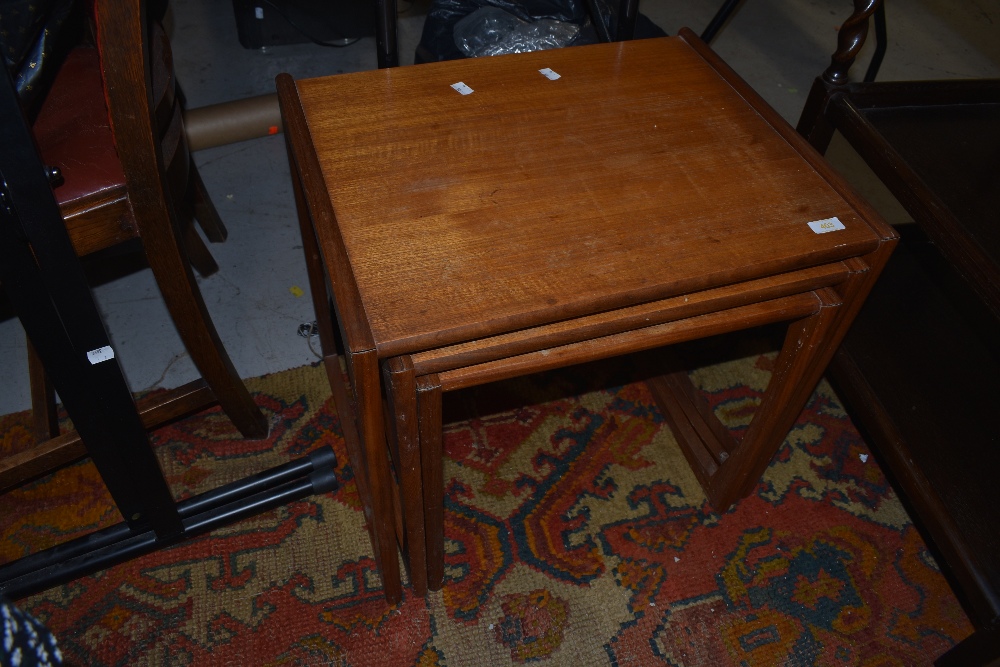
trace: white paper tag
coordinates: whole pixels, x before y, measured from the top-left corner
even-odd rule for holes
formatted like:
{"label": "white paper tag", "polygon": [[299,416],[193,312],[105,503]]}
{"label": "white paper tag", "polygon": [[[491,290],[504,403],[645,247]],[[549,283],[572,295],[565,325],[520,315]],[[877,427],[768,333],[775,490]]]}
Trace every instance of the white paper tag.
{"label": "white paper tag", "polygon": [[815,233],[820,234],[846,229],[845,225],[836,217],[810,222],[807,224]]}
{"label": "white paper tag", "polygon": [[458,82],[451,85],[452,88],[461,94],[466,95],[470,94],[474,92],[470,87],[463,82]]}
{"label": "white paper tag", "polygon": [[93,365],[106,361],[115,357],[114,351],[109,345],[86,352],[89,361]]}
{"label": "white paper tag", "polygon": [[544,68],[539,70],[542,75],[551,80],[556,80],[562,77],[560,75],[549,68]]}

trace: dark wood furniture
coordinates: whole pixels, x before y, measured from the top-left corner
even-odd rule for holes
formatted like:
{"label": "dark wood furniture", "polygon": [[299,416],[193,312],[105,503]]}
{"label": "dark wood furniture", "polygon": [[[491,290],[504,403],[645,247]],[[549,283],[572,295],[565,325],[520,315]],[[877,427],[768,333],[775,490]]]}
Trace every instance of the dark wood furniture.
{"label": "dark wood furniture", "polygon": [[976,633],[939,659],[938,665],[978,665],[1000,660],[1000,486],[995,478],[1000,467],[1000,436],[994,422],[1000,400],[1000,180],[1000,81],[963,81],[848,83],[847,72],[864,40],[868,16],[879,2],[864,2],[840,31],[840,44],[829,69],[815,82],[797,129],[819,149],[824,151],[834,130],[841,132],[918,223],[904,231],[898,248],[830,366],[836,388],[930,541],[976,628]]}
{"label": "dark wood furniture", "polygon": [[[689,30],[676,37],[441,63],[300,81],[281,75],[278,84],[305,249],[324,353],[388,600],[401,599],[396,543],[402,546],[416,593],[441,586],[443,570],[440,394],[452,389],[774,322],[789,322],[787,337],[765,399],[742,442],[720,434],[714,417],[691,400],[686,378],[672,376],[654,384],[687,455],[714,505],[723,509],[751,491],[798,414],[895,243],[895,233],[833,173],[824,160]],[[340,328],[350,383],[345,387],[333,327]]]}
{"label": "dark wood furniture", "polygon": [[[54,191],[64,223],[76,253],[97,262],[95,254],[118,249],[143,251],[178,332],[203,378],[142,404],[143,421],[150,428],[218,401],[245,437],[266,437],[269,427],[235,369],[217,333],[192,272],[191,264],[204,276],[218,268],[192,223],[196,217],[211,241],[223,241],[227,234],[188,151],[167,38],[160,24],[145,22],[142,3],[101,2],[95,3],[96,46],[83,46],[72,51],[59,71],[32,127],[44,164],[60,169],[62,182]],[[56,423],[53,393],[34,354],[29,354],[37,447],[0,460],[0,490],[85,455],[86,450],[77,433],[60,434]]]}
{"label": "dark wood furniture", "polygon": [[[56,585],[293,500],[335,488],[335,459],[331,448],[323,447],[303,458],[175,503],[149,442],[147,428],[129,390],[86,280],[10,77],[0,70],[0,230],[0,282],[32,343],[123,519],[122,523],[0,565],[0,595],[14,599]],[[136,1],[113,3],[127,15],[141,6]]]}

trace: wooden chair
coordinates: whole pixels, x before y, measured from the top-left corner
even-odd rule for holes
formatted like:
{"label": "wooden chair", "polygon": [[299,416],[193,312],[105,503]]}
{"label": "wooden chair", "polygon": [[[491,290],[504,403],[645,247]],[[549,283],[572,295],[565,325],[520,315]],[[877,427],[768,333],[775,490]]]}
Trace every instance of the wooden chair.
{"label": "wooden chair", "polygon": [[1000,662],[1000,492],[996,483],[1000,452],[993,416],[1000,399],[1000,243],[1000,171],[996,170],[1000,135],[1000,80],[903,81],[883,83],[849,83],[848,72],[866,37],[869,16],[881,6],[881,0],[855,0],[856,11],[839,31],[839,46],[828,69],[815,81],[797,128],[820,151],[825,150],[835,130],[843,135],[918,224],[901,228],[901,242],[829,367],[837,390],[923,530],[977,631],[936,661],[938,665],[980,665]]}
{"label": "wooden chair", "polygon": [[[211,241],[223,241],[227,235],[189,153],[174,79],[169,42],[160,24],[146,22],[144,2],[99,0],[95,4],[96,47],[82,46],[71,52],[57,76],[32,128],[45,165],[57,168],[63,183],[54,189],[73,247],[81,257],[118,249],[141,248],[181,337],[203,378],[139,405],[147,429],[217,401],[245,437],[266,437],[267,422],[240,379],[216,331],[193,274],[192,265],[204,276],[218,268],[192,224],[196,218]],[[59,435],[55,421],[54,402],[39,362],[29,354],[35,427],[40,444],[33,449],[0,461],[0,489],[85,455],[85,450],[75,433]]]}
{"label": "wooden chair", "polygon": [[0,71],[0,186],[0,280],[11,305],[60,392],[65,409],[87,444],[87,451],[123,521],[0,564],[0,598],[17,599],[59,585],[315,493],[336,489],[336,460],[331,447],[321,447],[300,458],[175,502],[118,360],[108,353],[112,345],[66,228],[15,88],[6,71]]}

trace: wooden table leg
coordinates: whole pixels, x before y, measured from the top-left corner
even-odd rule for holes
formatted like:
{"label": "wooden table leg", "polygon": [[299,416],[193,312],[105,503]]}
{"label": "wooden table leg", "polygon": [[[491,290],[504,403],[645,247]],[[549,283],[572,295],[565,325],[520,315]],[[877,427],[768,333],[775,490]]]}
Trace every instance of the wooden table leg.
{"label": "wooden table leg", "polygon": [[840,296],[830,288],[817,291],[821,306],[816,313],[790,324],[767,389],[742,440],[738,442],[729,435],[691,384],[685,371],[678,372],[648,382],[652,393],[714,508],[721,512],[751,492],[805,405],[836,346],[830,334],[835,330],[841,304]]}
{"label": "wooden table leg", "polygon": [[329,296],[325,269],[302,189],[302,183],[298,173],[293,170],[292,178],[312,299],[317,318],[324,363],[343,431],[347,450],[364,510],[370,536],[388,602],[396,605],[401,599],[401,588],[392,523],[393,514],[390,491],[391,487],[382,421],[381,398],[377,358],[374,350],[350,355],[347,360],[355,386],[354,398],[344,378],[336,348],[335,315]]}
{"label": "wooden table leg", "polygon": [[727,508],[739,499],[752,492],[779,447],[800,415],[827,365],[840,340],[833,342],[831,335],[838,318],[841,300],[832,289],[819,290],[821,305],[819,312],[814,315],[790,324],[764,396],[739,446],[714,477],[708,490],[714,506],[719,509]]}
{"label": "wooden table leg", "polygon": [[416,381],[413,366],[408,356],[389,359],[382,368],[389,414],[388,425],[391,429],[389,440],[399,484],[399,505],[403,521],[402,545],[409,569],[410,580],[416,595],[425,596],[427,591],[427,572],[421,454],[418,429]]}
{"label": "wooden table leg", "polygon": [[852,273],[846,281],[835,288],[817,290],[821,308],[815,314],[790,324],[769,385],[744,437],[738,442],[727,432],[692,385],[684,371],[649,380],[650,389],[714,507],[721,512],[728,509],[733,503],[751,493],[779,447],[799,416],[891,252],[893,244],[887,243],[866,258],[847,261]]}
{"label": "wooden table leg", "polygon": [[436,373],[418,378],[416,382],[417,409],[419,424],[420,454],[422,463],[424,528],[426,539],[427,585],[430,590],[440,590],[443,584],[444,570],[444,497],[442,411],[442,390],[440,381]]}
{"label": "wooden table leg", "polygon": [[395,515],[392,500],[392,482],[383,420],[380,375],[377,353],[374,349],[359,353],[351,353],[352,374],[357,420],[362,447],[362,468],[355,473],[365,476],[372,503],[371,535],[375,557],[382,578],[385,595],[390,604],[398,604],[401,599],[401,584],[394,527]]}

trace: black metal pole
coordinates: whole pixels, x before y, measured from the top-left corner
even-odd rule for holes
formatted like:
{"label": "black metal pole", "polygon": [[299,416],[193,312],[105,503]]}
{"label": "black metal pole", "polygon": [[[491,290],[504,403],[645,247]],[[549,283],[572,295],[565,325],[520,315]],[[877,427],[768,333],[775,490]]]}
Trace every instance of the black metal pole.
{"label": "black metal pole", "polygon": [[726,0],[720,8],[701,35],[701,39],[707,43],[711,43],[718,32],[728,20],[733,12],[742,4],[743,0]]}
{"label": "black metal pole", "polygon": [[624,41],[633,39],[638,11],[639,0],[621,0],[618,13],[615,38],[616,41]]}
{"label": "black metal pole", "polygon": [[397,9],[396,0],[376,0],[376,37],[378,64],[379,69],[395,67],[399,66],[397,30]]}
{"label": "black metal pole", "polygon": [[184,532],[160,538],[151,530],[132,529],[124,522],[20,559],[0,568],[0,593],[14,600],[98,571],[179,542],[253,515],[311,495],[333,491],[337,486],[335,474],[336,459],[331,448],[325,447],[301,459],[178,503],[178,511],[184,518]]}
{"label": "black metal pole", "polygon": [[328,446],[300,459],[175,504],[153,451],[69,237],[6,68],[0,66],[0,217],[0,281],[44,365],[125,522],[0,566],[0,593],[15,598],[34,593],[268,509],[336,487],[335,456]]}
{"label": "black metal pole", "polygon": [[0,67],[0,165],[0,180],[4,201],[0,211],[0,279],[16,312],[113,499],[132,528],[151,528],[162,536],[181,532],[182,526],[171,495],[149,443],[146,432],[61,217],[46,170],[41,161],[6,68]]}
{"label": "black metal pole", "polygon": [[875,40],[875,50],[864,78],[864,82],[874,82],[887,49],[887,32],[885,12],[885,4],[883,1],[877,8],[874,14]]}
{"label": "black metal pole", "polygon": [[609,28],[607,23],[604,19],[599,6],[597,0],[586,0],[588,11],[600,42],[605,43],[612,41]]}

